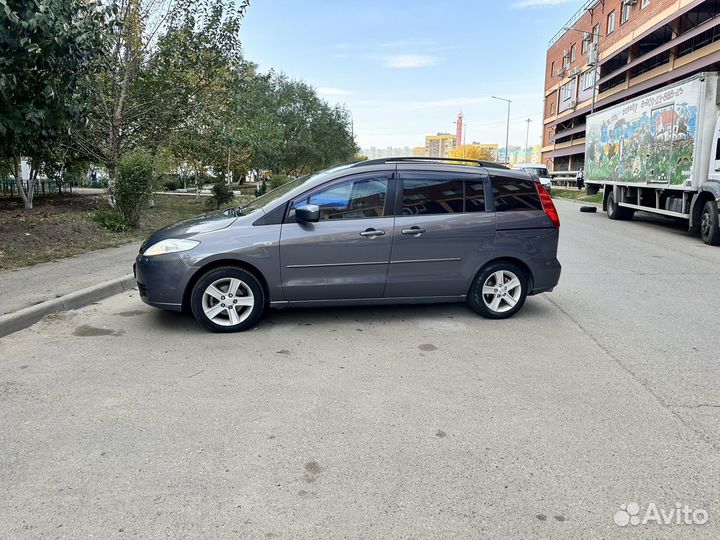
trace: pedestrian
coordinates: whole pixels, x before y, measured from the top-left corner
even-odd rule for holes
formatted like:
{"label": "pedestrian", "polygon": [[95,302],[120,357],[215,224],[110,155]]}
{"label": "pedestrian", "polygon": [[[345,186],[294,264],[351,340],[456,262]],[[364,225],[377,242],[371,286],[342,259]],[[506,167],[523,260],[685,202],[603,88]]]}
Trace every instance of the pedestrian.
{"label": "pedestrian", "polygon": [[583,168],[580,168],[577,173],[576,176],[576,186],[578,190],[582,190],[584,187],[584,175]]}

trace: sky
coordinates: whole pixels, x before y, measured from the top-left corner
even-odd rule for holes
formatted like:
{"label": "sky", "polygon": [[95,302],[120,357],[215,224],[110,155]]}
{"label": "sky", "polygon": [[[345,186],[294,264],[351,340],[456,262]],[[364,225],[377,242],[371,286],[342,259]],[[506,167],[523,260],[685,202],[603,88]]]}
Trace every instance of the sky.
{"label": "sky", "polygon": [[356,140],[360,147],[423,146],[425,135],[440,132],[455,132],[454,122],[459,111],[463,111],[467,128],[467,140],[505,145],[507,104],[490,98],[497,95],[511,100],[510,145],[524,146],[528,125],[525,120],[530,119],[529,145],[539,144],[541,140],[545,59],[548,41],[582,5],[582,0],[457,0],[453,2],[417,0],[253,0],[244,20],[241,37],[246,58],[258,64],[261,71],[273,69],[310,83],[327,102],[344,104],[352,112]]}

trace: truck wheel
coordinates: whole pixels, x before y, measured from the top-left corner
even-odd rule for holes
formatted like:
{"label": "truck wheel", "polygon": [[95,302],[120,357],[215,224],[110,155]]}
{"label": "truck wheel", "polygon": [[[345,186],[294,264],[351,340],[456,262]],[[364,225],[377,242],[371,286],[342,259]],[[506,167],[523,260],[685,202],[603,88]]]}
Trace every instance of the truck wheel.
{"label": "truck wheel", "polygon": [[631,220],[636,210],[619,206],[615,201],[613,192],[608,195],[607,202],[607,214],[609,219],[614,220]]}
{"label": "truck wheel", "polygon": [[720,245],[720,228],[718,222],[718,204],[714,201],[707,201],[704,206],[700,222],[700,228],[701,236],[704,242],[709,245]]}

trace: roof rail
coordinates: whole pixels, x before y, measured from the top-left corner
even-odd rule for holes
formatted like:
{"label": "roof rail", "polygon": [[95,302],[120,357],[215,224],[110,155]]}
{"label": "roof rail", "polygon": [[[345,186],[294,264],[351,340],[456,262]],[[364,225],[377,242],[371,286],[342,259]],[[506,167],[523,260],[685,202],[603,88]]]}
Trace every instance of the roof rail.
{"label": "roof rail", "polygon": [[487,168],[510,169],[507,166],[499,163],[488,161],[459,158],[429,157],[393,157],[389,158],[369,160],[359,162],[355,165],[381,164],[403,162],[459,162],[462,164],[469,164]]}

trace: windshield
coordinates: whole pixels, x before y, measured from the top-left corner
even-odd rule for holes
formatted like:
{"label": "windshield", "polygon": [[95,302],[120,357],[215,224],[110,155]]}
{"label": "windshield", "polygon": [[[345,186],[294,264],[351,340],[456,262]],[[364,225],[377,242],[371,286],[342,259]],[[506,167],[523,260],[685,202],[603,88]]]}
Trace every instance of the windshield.
{"label": "windshield", "polygon": [[303,176],[290,181],[275,189],[255,199],[246,205],[234,210],[236,216],[247,215],[259,209],[262,208],[307,183],[313,182],[338,170],[344,168],[351,166],[353,164],[346,164],[328,169],[312,174]]}

